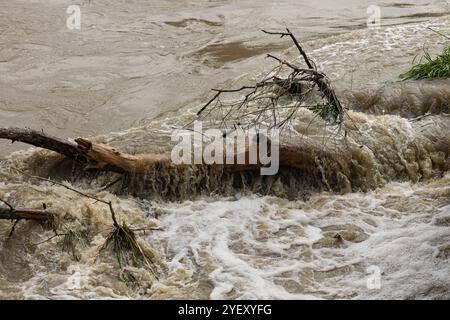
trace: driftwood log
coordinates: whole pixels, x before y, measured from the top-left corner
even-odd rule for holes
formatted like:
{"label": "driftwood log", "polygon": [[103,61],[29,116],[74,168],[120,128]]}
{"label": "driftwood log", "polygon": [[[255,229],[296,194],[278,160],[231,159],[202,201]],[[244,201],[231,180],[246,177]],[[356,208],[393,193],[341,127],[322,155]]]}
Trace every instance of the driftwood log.
{"label": "driftwood log", "polygon": [[[344,111],[326,75],[317,70],[315,63],[309,58],[293,34],[287,28],[285,32],[263,32],[282,37],[290,37],[304,60],[306,68],[302,68],[272,55],[268,55],[280,64],[275,68],[280,71],[285,65],[289,70],[289,74],[286,78],[277,73],[252,86],[245,86],[236,90],[217,90],[216,94],[197,114],[198,119],[208,118],[213,110],[230,107],[220,101],[220,94],[225,93],[239,93],[243,90],[250,90],[239,103],[233,103],[226,114],[231,117],[238,117],[239,122],[231,127],[246,127],[243,122],[247,116],[241,114],[241,110],[247,110],[248,103],[257,101],[262,106],[255,111],[260,114],[249,118],[262,119],[261,115],[271,110],[274,117],[271,128],[281,128],[291,120],[299,108],[303,107],[303,101],[316,88],[322,96],[316,105],[311,106],[311,110],[318,115],[329,120],[330,116],[335,124],[341,123]],[[163,168],[176,170],[189,169],[187,164],[174,164],[168,155],[154,154],[143,154],[133,155],[124,153],[109,145],[98,143],[82,138],[78,138],[72,141],[50,136],[41,131],[12,127],[0,129],[0,139],[6,139],[25,143],[56,152],[82,165],[85,171],[108,171],[131,176],[135,181],[139,181],[139,176],[145,177],[149,171]],[[339,171],[349,172],[345,161],[337,161],[335,153],[329,152],[318,146],[281,144],[278,149],[279,153],[279,166],[293,169],[324,180],[337,180]],[[242,164],[235,160],[232,165],[223,160],[223,165],[201,163],[200,166],[210,169],[219,166],[224,172],[241,173],[258,170],[266,166],[258,158],[255,164]],[[278,106],[277,100],[287,96],[294,101],[292,109],[282,112],[277,118],[275,110]],[[323,168],[329,168],[330,176],[325,178]],[[247,128],[260,127],[251,120]],[[249,150],[245,150],[245,159],[250,159]],[[221,123],[230,122],[226,118],[220,119]],[[269,98],[265,98],[267,93],[272,93]],[[233,157],[243,159],[240,154]]]}
{"label": "driftwood log", "polygon": [[12,127],[7,128],[0,128],[0,139],[7,139],[13,142],[21,142],[56,152],[69,158],[75,161],[86,165],[85,170],[106,171],[110,171],[119,173],[130,172],[143,172],[147,166],[159,161],[168,161],[168,159],[158,155],[131,155],[122,153],[116,149],[108,145],[98,143],[94,143],[82,138],[75,139],[75,143],[69,140],[65,140],[48,135],[41,131]]}
{"label": "driftwood log", "polygon": [[19,221],[24,220],[32,220],[46,223],[49,226],[55,230],[56,226],[55,220],[55,216],[51,213],[47,211],[44,203],[43,210],[39,209],[22,209],[15,208],[9,203],[2,199],[0,199],[0,203],[2,203],[7,207],[0,207],[0,220],[8,220],[15,221],[13,226],[10,232],[10,237],[13,233],[16,225]]}
{"label": "driftwood log", "polygon": [[48,221],[52,218],[52,214],[45,210],[33,209],[20,209],[0,208],[0,220],[29,220],[44,221]]}
{"label": "driftwood log", "polygon": [[[168,156],[156,154],[146,154],[134,155],[123,153],[117,149],[108,145],[100,143],[95,143],[83,138],[77,138],[73,142],[48,135],[41,131],[12,127],[7,128],[0,128],[0,139],[7,139],[14,142],[18,141],[49,150],[54,151],[71,159],[77,162],[85,165],[85,170],[92,171],[107,171],[119,173],[127,173],[140,174],[145,173],[148,169],[156,164],[160,164],[176,166],[185,166],[184,164],[174,165]],[[298,146],[280,145],[280,166],[288,167],[303,170],[314,168],[317,157],[323,159],[327,157],[326,152],[319,150],[311,150],[311,147],[305,148]],[[231,172],[248,171],[259,170],[263,165],[259,163],[255,164],[238,164],[224,164],[224,169]]]}

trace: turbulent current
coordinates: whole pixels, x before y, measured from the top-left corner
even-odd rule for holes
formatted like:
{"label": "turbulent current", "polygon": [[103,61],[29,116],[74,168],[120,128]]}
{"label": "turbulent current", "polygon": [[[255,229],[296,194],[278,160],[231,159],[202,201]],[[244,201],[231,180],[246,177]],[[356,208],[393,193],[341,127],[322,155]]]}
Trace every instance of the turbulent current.
{"label": "turbulent current", "polygon": [[[342,125],[327,125],[306,108],[297,113],[290,132],[283,135],[283,141],[313,151],[322,150],[324,157],[315,159],[313,167],[302,171],[282,168],[277,176],[238,175],[210,169],[177,171],[151,170],[143,177],[128,176],[107,188],[103,187],[117,178],[115,174],[78,173],[73,165],[52,152],[2,144],[0,163],[0,198],[21,208],[42,208],[43,203],[57,215],[61,232],[72,231],[78,239],[72,246],[40,224],[30,221],[18,223],[10,238],[11,222],[0,221],[0,299],[114,299],[118,298],[153,299],[450,299],[450,79],[398,82],[398,75],[410,68],[412,60],[426,47],[433,55],[442,51],[449,41],[434,31],[450,35],[449,5],[446,1],[378,3],[382,9],[381,28],[366,28],[366,1],[342,1],[348,5],[330,7],[332,1],[318,1],[314,8],[305,1],[280,1],[279,6],[256,4],[252,1],[192,1],[188,3],[156,1],[152,8],[149,1],[79,1],[86,18],[81,31],[65,42],[64,10],[68,1],[9,1],[0,5],[0,114],[0,125],[30,126],[63,136],[90,136],[130,153],[169,153],[172,147],[171,132],[189,123],[207,99],[210,86],[237,87],[255,80],[274,66],[263,54],[271,51],[301,64],[296,49],[287,41],[259,34],[258,29],[290,26],[310,56],[329,77],[347,111]],[[112,202],[119,220],[136,229],[138,241],[152,257],[154,273],[146,267],[120,267],[112,253],[98,251],[113,226],[108,207],[52,183],[35,180],[28,175],[49,177]],[[38,5],[46,6],[48,14],[64,22],[55,32],[53,22],[36,14]],[[68,54],[78,41],[78,54]],[[33,30],[39,22],[41,18],[42,33]]]}

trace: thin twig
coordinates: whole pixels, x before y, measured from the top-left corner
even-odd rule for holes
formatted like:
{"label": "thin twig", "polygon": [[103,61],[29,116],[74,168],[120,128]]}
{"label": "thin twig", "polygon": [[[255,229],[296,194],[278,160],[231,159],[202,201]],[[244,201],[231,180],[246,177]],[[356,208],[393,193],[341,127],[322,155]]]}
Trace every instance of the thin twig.
{"label": "thin twig", "polygon": [[436,33],[449,40],[450,40],[450,37],[449,37],[446,35],[438,31],[431,28],[432,27],[428,27],[426,28]]}
{"label": "thin twig", "polygon": [[144,228],[130,229],[130,230],[134,232],[145,231],[160,231],[165,230],[161,227],[152,227],[148,228]]}
{"label": "thin twig", "polygon": [[123,177],[122,176],[113,181],[107,184],[103,187],[99,190],[101,191],[104,191],[109,188],[113,186],[122,180]]}
{"label": "thin twig", "polygon": [[27,176],[31,178],[39,180],[48,182],[52,184],[61,186],[69,190],[87,198],[89,198],[98,202],[108,205],[108,206],[110,210],[113,222],[115,227],[119,227],[119,225],[116,219],[116,215],[112,205],[112,201],[106,201],[93,196],[82,192],[76,189],[70,187],[62,183],[42,177],[28,174],[17,169],[17,171],[18,171]]}
{"label": "thin twig", "polygon": [[56,233],[56,234],[49,238],[43,241],[37,243],[33,243],[34,246],[36,246],[40,245],[44,243],[46,243],[50,241],[56,237],[64,236],[68,234],[67,233],[61,234]]}
{"label": "thin twig", "polygon": [[14,207],[6,201],[2,199],[0,199],[0,202],[4,203],[6,205],[10,208],[11,211],[14,211]]}
{"label": "thin twig", "polygon": [[17,225],[20,220],[16,220],[13,222],[13,226],[12,226],[7,239],[9,240],[12,236],[15,230],[16,225]]}
{"label": "thin twig", "polygon": [[307,56],[305,52],[294,35],[292,34],[288,28],[286,28],[286,31],[288,32],[271,32],[264,30],[261,31],[264,32],[264,33],[272,35],[280,35],[282,39],[285,36],[289,36],[292,40],[297,48],[299,52],[302,56],[309,69],[315,69],[314,65],[313,64]]}

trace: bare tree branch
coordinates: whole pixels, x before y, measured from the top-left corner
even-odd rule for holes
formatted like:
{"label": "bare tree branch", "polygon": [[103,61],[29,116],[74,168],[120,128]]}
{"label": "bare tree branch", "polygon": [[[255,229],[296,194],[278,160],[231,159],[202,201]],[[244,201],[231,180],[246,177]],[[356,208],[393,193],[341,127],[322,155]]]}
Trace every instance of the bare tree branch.
{"label": "bare tree branch", "polygon": [[112,203],[111,201],[106,201],[91,195],[87,194],[76,189],[70,187],[62,183],[42,177],[30,175],[24,172],[18,170],[18,171],[27,176],[33,179],[35,179],[48,182],[52,184],[61,186],[84,197],[91,199],[104,204],[108,205],[114,225],[115,227],[119,227],[119,225],[116,219],[116,214],[113,208]]}
{"label": "bare tree branch", "polygon": [[[234,89],[212,89],[217,93],[197,112],[197,117],[203,120],[207,120],[213,125],[219,124],[225,131],[238,128],[247,129],[254,127],[282,128],[292,120],[298,109],[310,105],[306,101],[313,99],[318,100],[317,96],[313,96],[313,89],[321,95],[315,106],[308,108],[321,117],[333,123],[342,123],[344,111],[326,75],[318,71],[314,63],[307,55],[294,35],[287,28],[287,32],[273,32],[262,30],[267,34],[291,38],[306,63],[307,68],[302,68],[290,62],[270,54],[266,56],[278,62],[279,66],[264,76],[262,80],[252,85],[247,85]],[[280,99],[291,101],[288,108],[279,104]],[[284,65],[289,69],[287,75],[281,76]],[[220,98],[225,94],[230,98],[225,101]],[[241,92],[242,96],[236,97]],[[250,91],[244,94],[248,90]]]}

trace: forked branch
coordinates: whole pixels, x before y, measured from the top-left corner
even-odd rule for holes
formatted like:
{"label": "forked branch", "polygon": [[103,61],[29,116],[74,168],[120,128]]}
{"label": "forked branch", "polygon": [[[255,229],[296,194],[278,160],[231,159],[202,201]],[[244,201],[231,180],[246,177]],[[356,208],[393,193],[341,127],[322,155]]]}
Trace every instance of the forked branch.
{"label": "forked branch", "polygon": [[[315,63],[307,55],[296,38],[288,28],[285,32],[273,32],[262,30],[266,34],[288,37],[292,40],[306,64],[306,68],[299,67],[293,63],[270,54],[266,56],[275,60],[280,64],[276,67],[260,81],[251,86],[243,86],[237,89],[212,89],[217,93],[198,111],[197,116],[202,120],[209,120],[212,124],[221,125],[223,129],[234,129],[238,127],[245,129],[256,127],[281,128],[291,120],[299,108],[308,108],[331,123],[341,123],[343,119],[343,108],[334,90],[325,74],[317,70]],[[222,101],[222,95],[227,94],[228,96],[245,92],[245,95]],[[279,105],[280,100],[286,101],[286,98],[291,102],[288,107]],[[321,93],[322,101],[318,101],[313,95],[314,91]],[[288,74],[280,75],[284,66],[288,68]],[[310,105],[310,100],[316,100],[316,104]]]}

